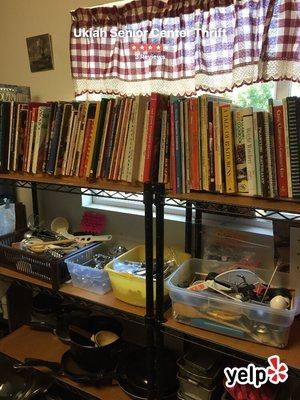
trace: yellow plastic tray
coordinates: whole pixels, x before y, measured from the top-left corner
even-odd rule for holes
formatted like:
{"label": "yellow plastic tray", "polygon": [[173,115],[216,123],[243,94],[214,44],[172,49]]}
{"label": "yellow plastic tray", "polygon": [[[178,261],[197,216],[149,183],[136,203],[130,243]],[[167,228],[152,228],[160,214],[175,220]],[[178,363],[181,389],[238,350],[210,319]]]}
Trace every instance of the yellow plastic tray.
{"label": "yellow plastic tray", "polygon": [[[106,265],[104,269],[108,272],[114,294],[116,298],[130,304],[142,307],[146,307],[146,279],[124,272],[120,272],[114,271],[114,261],[141,261],[145,262],[145,246],[141,245],[134,248],[120,256]],[[190,258],[190,254],[185,253],[176,249],[174,249],[179,266],[186,260]],[[169,248],[165,248],[164,252],[166,260],[173,257]],[[154,299],[156,299],[156,291],[154,286]],[[168,291],[165,287],[165,295],[168,295]]]}

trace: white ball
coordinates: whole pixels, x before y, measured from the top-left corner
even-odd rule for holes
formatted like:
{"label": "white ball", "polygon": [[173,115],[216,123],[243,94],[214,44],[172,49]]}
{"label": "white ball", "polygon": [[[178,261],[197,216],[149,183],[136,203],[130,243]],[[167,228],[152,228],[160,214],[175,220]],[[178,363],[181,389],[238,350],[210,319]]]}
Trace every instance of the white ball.
{"label": "white ball", "polygon": [[277,295],[271,299],[270,304],[271,308],[278,309],[287,309],[289,306],[289,299],[280,295]]}

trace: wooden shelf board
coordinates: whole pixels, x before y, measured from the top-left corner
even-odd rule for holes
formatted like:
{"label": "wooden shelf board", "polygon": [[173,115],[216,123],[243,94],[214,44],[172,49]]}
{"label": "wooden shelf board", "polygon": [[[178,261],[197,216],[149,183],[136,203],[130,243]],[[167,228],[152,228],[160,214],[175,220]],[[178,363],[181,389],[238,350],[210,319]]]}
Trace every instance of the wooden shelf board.
{"label": "wooden shelf board", "polygon": [[41,183],[59,185],[78,187],[94,189],[102,189],[116,191],[132,192],[133,193],[142,192],[142,185],[134,185],[124,182],[117,182],[102,180],[90,180],[85,178],[71,177],[66,177],[64,176],[60,177],[44,174],[15,173],[8,173],[4,174],[0,174],[0,179],[3,179],[19,181],[25,181]]}
{"label": "wooden shelf board", "polygon": [[213,193],[201,193],[195,192],[187,194],[182,194],[167,192],[166,196],[171,198],[185,200],[204,202],[244,207],[248,207],[253,208],[267,210],[273,210],[292,213],[300,213],[300,201],[293,199],[265,199],[257,197],[252,197],[240,195],[221,194]]}
{"label": "wooden shelf board", "polygon": [[[50,333],[46,332],[40,332],[33,330],[26,326],[23,326],[6,337],[0,340],[0,352],[1,352],[19,361],[23,362],[26,357],[34,358],[38,358],[49,361],[60,362],[62,355],[67,351],[69,347],[61,342],[57,337]],[[107,386],[97,387],[89,385],[84,385],[76,383],[65,377],[58,378],[66,383],[102,400],[109,400],[113,399],[124,400],[129,400],[129,397],[117,386]]]}
{"label": "wooden shelf board", "polygon": [[[121,301],[115,298],[112,291],[104,295],[97,294],[75,287],[71,283],[67,283],[62,285],[59,291],[67,295],[73,296],[78,298],[78,299],[90,301],[94,303],[121,311],[127,313],[136,315],[142,318],[145,314],[145,308],[141,307],[134,306]],[[50,289],[52,288],[51,284],[29,276],[23,274],[17,271],[14,271],[0,266],[0,275],[10,278],[15,279],[45,288]]]}
{"label": "wooden shelf board", "polygon": [[290,367],[300,371],[300,319],[296,318],[291,328],[289,343],[287,347],[283,349],[276,348],[231,337],[194,327],[180,323],[175,320],[170,316],[164,324],[165,327],[178,332],[218,345],[226,347],[228,350],[228,355],[230,355],[230,349],[235,350],[253,357],[257,357],[265,360],[270,356],[275,354]]}
{"label": "wooden shelf board", "polygon": [[116,309],[123,312],[132,314],[137,315],[141,317],[145,317],[145,308],[132,305],[121,301],[116,298],[115,297],[112,291],[107,293],[104,295],[100,295],[75,287],[71,284],[65,284],[60,288],[60,292],[76,297],[80,299],[91,301],[96,304],[100,304],[108,307]]}
{"label": "wooden shelf board", "polygon": [[[300,211],[300,201],[293,199],[265,199],[258,197],[253,197],[238,195],[223,194],[200,192],[194,192],[186,194],[167,192],[166,196],[171,198],[185,200],[213,203],[236,206],[255,208],[266,210],[273,210],[298,214]],[[45,174],[40,174],[18,173],[11,172],[4,174],[0,174],[0,179],[5,179],[43,183],[48,184],[87,188],[129,192],[135,193],[144,191],[142,184],[135,185],[124,182],[116,182],[104,180],[90,180],[85,178],[71,177],[57,177]]]}

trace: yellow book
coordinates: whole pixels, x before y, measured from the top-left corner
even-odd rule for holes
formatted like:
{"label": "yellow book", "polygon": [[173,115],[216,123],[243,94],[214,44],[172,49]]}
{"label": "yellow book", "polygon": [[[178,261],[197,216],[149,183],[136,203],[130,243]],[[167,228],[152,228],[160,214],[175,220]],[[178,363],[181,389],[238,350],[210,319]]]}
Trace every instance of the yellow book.
{"label": "yellow book", "polygon": [[223,133],[224,160],[225,177],[226,191],[228,193],[235,193],[237,190],[236,172],[234,154],[235,154],[234,141],[234,134],[232,126],[232,117],[231,106],[228,104],[226,104],[221,106],[222,125]]}

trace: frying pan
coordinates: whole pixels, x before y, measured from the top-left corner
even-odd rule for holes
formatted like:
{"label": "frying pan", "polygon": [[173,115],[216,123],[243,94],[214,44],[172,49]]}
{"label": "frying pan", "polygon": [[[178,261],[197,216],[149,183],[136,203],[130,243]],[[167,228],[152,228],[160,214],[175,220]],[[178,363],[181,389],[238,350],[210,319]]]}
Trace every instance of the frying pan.
{"label": "frying pan", "polygon": [[93,384],[100,383],[105,385],[111,384],[114,377],[114,373],[101,371],[97,372],[91,372],[84,369],[76,363],[70,351],[68,351],[62,356],[61,363],[53,362],[48,361],[39,359],[31,358],[26,358],[23,364],[20,364],[16,367],[19,369],[25,370],[32,367],[43,367],[47,368],[52,371],[53,375],[58,376],[62,375],[67,377],[72,380],[78,383],[87,384]]}
{"label": "frying pan", "polygon": [[15,370],[13,362],[2,354],[0,354],[0,400],[28,400],[39,394],[44,394],[53,383],[53,379],[50,377],[32,369],[24,371]]}
{"label": "frying pan", "polygon": [[[143,348],[133,351],[130,356],[124,354],[117,366],[116,373],[116,378],[123,391],[134,400],[148,400],[148,383],[147,349]],[[164,367],[161,373],[161,380],[162,394],[161,399],[166,400],[176,398],[176,395],[178,387],[178,383],[176,377],[177,372],[176,361],[174,354],[167,350],[163,351],[161,362]]]}

